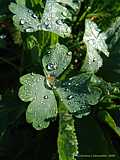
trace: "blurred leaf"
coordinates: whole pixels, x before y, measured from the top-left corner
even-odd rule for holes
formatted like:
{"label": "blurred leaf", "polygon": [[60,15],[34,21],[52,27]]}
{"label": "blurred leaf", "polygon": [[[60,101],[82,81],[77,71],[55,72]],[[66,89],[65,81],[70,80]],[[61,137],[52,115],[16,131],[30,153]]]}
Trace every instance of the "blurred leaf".
{"label": "blurred leaf", "polygon": [[101,94],[101,90],[99,88],[89,85],[91,77],[91,74],[84,73],[77,76],[73,77],[66,81],[63,81],[61,85],[57,89],[57,91],[61,99],[65,105],[71,113],[76,113],[76,117],[81,118],[84,116],[89,114],[91,109],[90,106],[91,105],[96,105],[99,101]]}
{"label": "blurred leaf", "polygon": [[106,32],[107,38],[107,43],[110,51],[110,55],[109,59],[104,58],[104,62],[103,67],[100,72],[100,76],[101,75],[103,76],[105,80],[115,82],[120,82],[120,17],[117,17],[115,21],[111,26]]}
{"label": "blurred leaf", "polygon": [[37,130],[44,129],[42,128],[47,128],[49,124],[49,119],[53,117],[56,117],[57,113],[57,106],[55,98],[53,91],[46,88],[45,87],[44,83],[45,79],[44,77],[38,74],[33,74],[33,73],[31,74],[27,74],[20,78],[20,81],[23,86],[20,88],[19,93],[19,97],[25,102],[31,102],[28,107],[26,114],[26,118],[28,123],[32,123],[34,128]]}
{"label": "blurred leaf", "polygon": [[117,125],[116,127],[116,124],[114,120],[110,114],[106,111],[99,111],[98,113],[98,117],[100,120],[101,121],[107,124],[107,126],[108,124],[110,128],[111,127],[119,137],[120,135],[120,129]]}
{"label": "blurred leaf", "polygon": [[[81,119],[75,119],[76,132],[79,145],[79,153],[77,159],[84,160],[88,160],[90,158],[92,160],[98,159],[101,160],[105,159],[108,160],[112,160],[114,159],[119,160],[120,157],[118,156],[117,152],[112,144],[112,140],[111,142],[110,137],[105,137],[103,130],[101,128],[95,119],[92,118],[94,117],[88,116]],[[111,157],[109,156],[112,155]],[[97,157],[94,157],[95,156]]]}
{"label": "blurred leaf", "polygon": [[108,48],[106,43],[105,41],[107,38],[106,34],[103,31],[101,34],[101,31],[96,24],[92,21],[88,19],[86,19],[85,24],[85,31],[84,35],[83,40],[85,43],[87,47],[87,51],[85,61],[82,67],[82,70],[86,71],[97,72],[102,65],[103,63],[103,61],[100,55],[100,52],[102,52],[107,56],[109,56]]}
{"label": "blurred leaf", "polygon": [[63,45],[61,45],[58,43],[57,42],[56,46],[52,47],[48,52],[48,54],[44,56],[42,60],[44,69],[45,75],[49,76],[49,75],[54,77],[58,77],[68,66],[70,64],[72,57],[72,52],[68,51],[67,47]]}
{"label": "blurred leaf", "polygon": [[80,8],[81,2],[84,0],[56,0],[56,1],[65,5],[67,5],[74,9],[75,11]]}

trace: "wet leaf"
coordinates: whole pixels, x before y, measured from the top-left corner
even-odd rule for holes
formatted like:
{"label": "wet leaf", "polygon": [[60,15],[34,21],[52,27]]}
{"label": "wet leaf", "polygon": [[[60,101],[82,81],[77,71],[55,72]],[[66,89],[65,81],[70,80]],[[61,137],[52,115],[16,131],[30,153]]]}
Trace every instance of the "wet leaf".
{"label": "wet leaf", "polygon": [[87,52],[84,64],[83,65],[82,70],[86,71],[97,72],[102,65],[103,63],[103,61],[100,55],[100,52],[102,52],[107,56],[109,56],[108,47],[106,43],[106,39],[107,39],[106,33],[102,32],[101,31],[96,24],[92,21],[88,19],[86,19],[85,24],[85,31],[84,35],[83,40],[85,43],[87,47]]}
{"label": "wet leaf", "polygon": [[53,32],[57,34],[62,37],[66,36],[70,36],[71,31],[70,27],[63,21],[67,18],[71,18],[71,15],[67,8],[63,6],[58,3],[57,4],[57,0],[47,0],[46,3],[46,4],[43,15],[41,21],[42,28],[43,30]]}
{"label": "wet leaf", "polygon": [[12,2],[9,6],[10,11],[14,14],[16,15],[13,16],[13,20],[15,25],[20,31],[25,32],[33,32],[37,31],[41,29],[40,24],[40,22],[38,18],[33,12],[33,11],[27,8],[22,4],[24,3],[17,3],[19,4],[13,3]]}
{"label": "wet leaf", "polygon": [[57,77],[67,68],[71,61],[72,57],[72,52],[68,51],[67,47],[63,45],[60,45],[58,42],[55,47],[51,48],[48,52],[48,54],[44,56],[42,60],[44,68],[44,71],[46,76],[51,75],[49,76]]}
{"label": "wet leaf", "polygon": [[73,77],[66,81],[63,81],[63,82],[57,90],[58,93],[61,99],[65,105],[71,113],[75,113],[76,117],[81,118],[83,117],[81,116],[87,115],[89,114],[91,109],[90,105],[94,105],[98,103],[101,95],[101,90],[98,88],[90,85],[91,74],[85,74],[84,73],[77,76]]}
{"label": "wet leaf", "polygon": [[59,127],[58,142],[58,146],[59,160],[75,160],[75,156],[76,156],[78,151],[78,147],[76,146],[78,146],[77,139],[74,126],[74,120],[71,114],[70,114],[65,110],[65,106],[61,103],[59,106]]}
{"label": "wet leaf", "polygon": [[23,84],[19,91],[19,97],[25,102],[31,102],[28,107],[26,114],[26,118],[28,122],[28,123],[32,123],[33,127],[37,130],[39,130],[48,127],[49,123],[49,119],[56,116],[57,114],[57,106],[54,94],[53,95],[53,91],[46,89],[44,85],[44,77],[38,74],[29,74],[22,76],[20,79],[21,84]]}

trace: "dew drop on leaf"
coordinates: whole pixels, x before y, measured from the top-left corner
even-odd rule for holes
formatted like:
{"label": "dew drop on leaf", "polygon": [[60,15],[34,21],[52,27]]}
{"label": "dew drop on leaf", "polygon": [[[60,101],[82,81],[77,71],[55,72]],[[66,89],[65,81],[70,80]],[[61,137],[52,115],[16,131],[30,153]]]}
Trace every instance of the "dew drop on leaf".
{"label": "dew drop on leaf", "polygon": [[23,19],[21,19],[20,23],[22,26],[25,22]]}
{"label": "dew drop on leaf", "polygon": [[59,25],[62,25],[63,22],[59,19],[55,22]]}
{"label": "dew drop on leaf", "polygon": [[48,63],[50,64],[47,65],[47,69],[50,71],[55,70],[57,68],[57,64]]}
{"label": "dew drop on leaf", "polygon": [[29,32],[31,32],[31,30],[32,29],[28,28],[24,31]]}
{"label": "dew drop on leaf", "polygon": [[32,17],[36,19],[37,18],[39,18],[34,14],[32,14]]}
{"label": "dew drop on leaf", "polygon": [[68,56],[71,56],[72,54],[71,50],[70,52],[67,53]]}
{"label": "dew drop on leaf", "polygon": [[48,98],[47,94],[45,97],[44,95],[44,99],[48,99]]}
{"label": "dew drop on leaf", "polygon": [[72,100],[70,99],[75,98],[71,95],[70,94],[67,98],[68,100]]}

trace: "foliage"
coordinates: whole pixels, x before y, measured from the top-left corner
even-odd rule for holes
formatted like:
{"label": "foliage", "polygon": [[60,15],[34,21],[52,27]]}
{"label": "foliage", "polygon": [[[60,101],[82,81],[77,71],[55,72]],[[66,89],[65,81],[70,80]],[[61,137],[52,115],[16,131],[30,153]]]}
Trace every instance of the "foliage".
{"label": "foliage", "polygon": [[[8,159],[33,159],[37,160],[41,158],[53,160],[55,159],[64,160],[86,159],[90,158],[95,160],[95,155],[102,159],[102,155],[109,159],[115,158],[119,160],[120,146],[120,94],[120,70],[119,66],[120,36],[120,1],[90,0],[17,0],[14,2],[10,0],[2,1],[4,7],[0,9],[0,64],[1,76],[0,81],[1,85],[0,90],[0,151],[0,158],[5,159],[8,152]],[[16,148],[16,154],[11,150],[9,143],[13,131],[16,135],[19,130],[21,125],[26,128],[22,132],[23,136],[16,136],[18,140],[18,144],[14,143],[13,150]],[[20,144],[20,139],[26,139],[23,149]],[[32,147],[32,139],[36,146]],[[53,151],[50,145],[54,144]],[[28,157],[28,152],[33,155]],[[5,146],[9,148],[4,149]],[[52,138],[54,134],[54,139]],[[40,155],[38,154],[40,150]],[[29,136],[27,137],[28,132]]]}

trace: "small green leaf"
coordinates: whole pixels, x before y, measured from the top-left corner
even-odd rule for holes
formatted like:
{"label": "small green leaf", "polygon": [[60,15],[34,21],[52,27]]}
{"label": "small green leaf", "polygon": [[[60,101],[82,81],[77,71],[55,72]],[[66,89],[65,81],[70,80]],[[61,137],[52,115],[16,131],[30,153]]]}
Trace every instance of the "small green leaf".
{"label": "small green leaf", "polygon": [[55,47],[51,48],[48,52],[48,54],[44,56],[42,60],[44,68],[44,71],[47,76],[49,75],[52,76],[57,77],[67,68],[71,61],[72,57],[72,52],[68,51],[67,47],[63,45],[60,45],[58,42]]}
{"label": "small green leaf", "polygon": [[78,151],[78,146],[77,139],[74,126],[74,120],[71,114],[70,114],[65,110],[65,106],[61,103],[59,107],[59,126],[58,143],[58,148],[59,156],[59,160],[75,160],[75,156],[77,155]]}
{"label": "small green leaf", "polygon": [[63,82],[57,90],[58,93],[61,99],[65,105],[71,113],[75,113],[77,118],[82,118],[83,115],[87,115],[89,114],[91,109],[90,106],[91,105],[96,105],[99,101],[101,94],[101,90],[98,88],[90,85],[91,74],[88,74],[84,73],[77,76],[73,77],[66,81],[63,81]]}
{"label": "small green leaf", "polygon": [[46,3],[46,4],[43,15],[41,21],[42,28],[43,30],[53,32],[57,34],[62,37],[66,36],[70,36],[71,31],[70,27],[63,21],[67,18],[71,18],[71,15],[67,8],[66,8],[58,3],[57,4],[57,0],[47,0]]}
{"label": "small green leaf", "polygon": [[40,22],[38,18],[33,12],[33,11],[27,8],[22,4],[20,3],[21,4],[17,3],[19,4],[13,3],[12,2],[9,6],[10,11],[16,15],[13,16],[13,20],[15,25],[20,31],[25,32],[33,32],[37,31],[41,29],[40,24]]}
{"label": "small green leaf", "polygon": [[100,120],[108,125],[110,126],[108,127],[110,127],[115,131],[118,136],[120,136],[120,129],[117,125],[116,127],[116,124],[114,120],[110,114],[106,111],[99,111],[98,114],[98,116]]}
{"label": "small green leaf", "polygon": [[85,43],[87,47],[87,52],[86,56],[85,61],[82,67],[82,70],[87,71],[97,72],[102,65],[103,63],[103,61],[99,53],[102,52],[107,56],[109,56],[108,48],[106,42],[105,42],[107,38],[106,34],[100,30],[96,24],[92,21],[88,19],[86,19],[85,24],[85,31],[84,35],[83,40]]}
{"label": "small green leaf", "polygon": [[38,74],[29,74],[22,76],[20,79],[21,84],[23,84],[19,91],[19,97],[25,102],[31,102],[28,107],[26,114],[26,118],[28,122],[28,123],[32,123],[34,128],[38,130],[44,128],[48,127],[49,123],[49,119],[56,116],[57,114],[57,106],[54,94],[52,90],[49,90],[45,88],[44,84],[45,78],[42,76]]}

